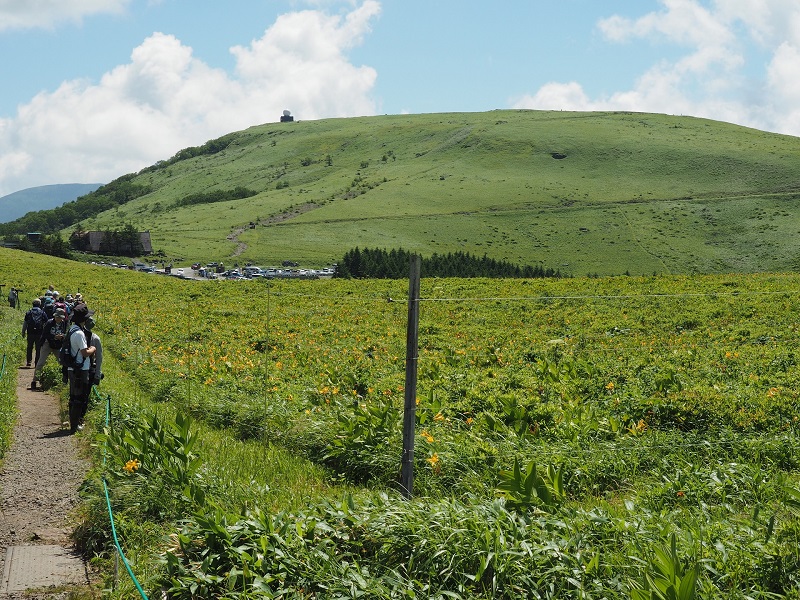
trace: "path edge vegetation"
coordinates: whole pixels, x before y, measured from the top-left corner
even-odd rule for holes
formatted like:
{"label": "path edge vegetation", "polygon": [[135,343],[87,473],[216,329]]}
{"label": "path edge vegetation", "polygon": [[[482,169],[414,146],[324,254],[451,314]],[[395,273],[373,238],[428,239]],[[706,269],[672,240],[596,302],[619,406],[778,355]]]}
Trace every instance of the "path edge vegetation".
{"label": "path edge vegetation", "polygon": [[12,309],[5,303],[0,324],[0,376],[0,429],[0,462],[5,455],[13,439],[13,432],[18,413],[16,403],[17,368],[24,358],[24,346],[20,337],[22,314]]}
{"label": "path edge vegetation", "polygon": [[[112,428],[104,429],[104,411],[93,408],[89,430],[97,438],[96,469],[86,483],[86,520],[77,533],[85,549],[110,570],[107,517],[101,509],[97,484],[104,475],[110,483],[122,542],[137,575],[152,593],[166,585],[172,597],[442,597],[487,598],[541,597],[626,598],[797,597],[798,465],[793,353],[796,345],[794,275],[582,280],[535,283],[543,333],[564,332],[520,350],[495,327],[481,349],[450,345],[448,319],[423,322],[426,363],[420,377],[434,383],[420,399],[418,462],[421,494],[406,503],[392,487],[392,465],[400,460],[385,445],[396,438],[397,404],[362,386],[382,379],[356,369],[397,345],[373,332],[358,345],[373,355],[338,363],[329,355],[328,371],[311,375],[303,404],[289,404],[239,396],[231,379],[220,375],[217,387],[189,378],[180,366],[198,368],[213,332],[185,325],[210,309],[197,283],[159,281],[159,297],[149,296],[147,275],[77,268],[70,274],[34,261],[21,289],[36,289],[53,276],[82,287],[99,308],[99,330],[110,350],[102,392],[112,396]],[[741,414],[698,394],[696,354],[704,354],[705,318],[724,336],[712,350],[719,383],[758,388],[761,405],[741,403]],[[371,322],[361,308],[395,310],[385,297],[402,298],[402,282],[343,282],[323,288],[341,305],[317,310],[329,329],[314,332],[323,340],[346,323],[329,323],[350,293],[370,300],[358,309],[358,329]],[[671,328],[636,337],[656,315],[635,308],[624,292],[638,291],[637,302],[667,310],[658,289],[685,290],[684,304],[699,285],[714,302],[678,312]],[[612,378],[595,339],[577,332],[599,319],[603,342],[646,341],[638,370],[640,382],[633,382],[627,369]],[[301,298],[325,299],[317,281],[273,290],[271,311],[290,321],[289,302],[313,324],[315,315]],[[264,310],[263,287],[222,283],[213,290],[231,298],[219,309],[232,328],[222,336],[242,336],[237,305],[253,297]],[[284,344],[282,357],[306,348],[296,367],[316,359],[292,319],[276,338],[247,341],[253,346]],[[466,398],[491,403],[492,411],[468,412],[447,394],[474,370],[482,379],[470,379]],[[465,298],[486,284],[457,280],[432,282],[445,297]],[[619,310],[593,313],[566,296],[569,291],[598,303],[619,302]],[[130,286],[141,293],[125,308],[101,296],[105,287],[121,294]],[[475,325],[491,314],[465,304],[458,318]],[[536,401],[520,403],[514,390],[537,381]],[[184,329],[178,339],[167,337],[163,319],[173,317]],[[212,355],[221,370],[231,374],[240,367],[229,348],[226,362]],[[502,306],[496,308],[499,323],[521,334]],[[594,350],[598,370],[580,357],[581,346]],[[114,595],[131,598],[132,586],[122,578]],[[621,391],[646,382],[652,395]],[[525,283],[492,282],[519,293]],[[659,333],[668,336],[674,347],[659,346]],[[598,454],[580,469],[575,456],[589,457]],[[136,344],[149,346],[147,352],[132,356]],[[372,457],[367,473],[354,467]],[[281,386],[275,372],[260,375]],[[315,351],[348,349],[320,344]],[[491,388],[493,379],[503,381],[504,391]],[[643,472],[643,480],[634,480],[630,467]],[[678,352],[680,362],[658,362]],[[607,351],[628,354],[621,343]],[[149,345],[170,342],[169,351]],[[714,430],[713,444],[703,433]]]}

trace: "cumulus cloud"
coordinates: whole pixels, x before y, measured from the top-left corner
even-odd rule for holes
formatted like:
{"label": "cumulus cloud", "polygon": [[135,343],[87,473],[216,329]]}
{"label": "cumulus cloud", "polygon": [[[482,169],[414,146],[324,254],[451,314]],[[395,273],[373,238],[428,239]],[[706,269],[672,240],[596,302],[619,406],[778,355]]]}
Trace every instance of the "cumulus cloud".
{"label": "cumulus cloud", "polygon": [[[596,98],[590,97],[578,82],[549,82],[534,93],[525,95],[511,102],[515,108],[586,110],[623,110],[685,114],[734,122],[776,132],[800,135],[800,86],[796,75],[800,70],[800,5],[794,0],[660,0],[661,9],[633,19],[614,15],[600,21],[596,27],[609,43],[631,44],[666,43],[684,51],[680,58],[652,65],[633,82],[631,88]],[[759,78],[746,74],[758,68],[753,44],[772,56],[769,64]]]}
{"label": "cumulus cloud", "polygon": [[377,76],[376,70],[368,67],[356,67],[348,62],[345,51],[360,43],[370,27],[371,20],[380,13],[380,6],[376,0],[368,0],[344,17],[328,15],[318,11],[304,11],[281,16],[262,38],[254,42],[248,47],[237,46],[231,50],[237,60],[236,73],[245,84],[253,98],[266,103],[279,99],[305,118],[374,114],[376,107],[369,95]]}
{"label": "cumulus cloud", "polygon": [[378,1],[366,0],[346,15],[333,16],[317,11],[305,11],[283,15],[251,44],[230,49],[237,62],[233,73],[212,67],[195,57],[191,48],[172,35],[156,32],[132,51],[130,61],[107,72],[99,82],[80,80],[63,82],[56,90],[41,93],[19,108],[15,118],[0,120],[0,195],[35,185],[80,181],[102,182],[137,170],[173,155],[176,151],[255,124],[277,120],[287,107],[301,119],[354,116],[375,113],[375,102],[370,96],[377,76],[374,68],[352,65],[345,52],[360,42],[381,10]]}
{"label": "cumulus cloud", "polygon": [[797,76],[800,71],[800,47],[785,41],[775,52],[768,68],[766,87],[771,98],[767,108],[773,113],[764,117],[773,120],[780,120],[785,126],[786,131],[800,136],[800,81]]}
{"label": "cumulus cloud", "polygon": [[84,17],[96,14],[122,12],[130,2],[129,0],[0,0],[0,30],[43,28],[51,28],[62,22],[78,22]]}

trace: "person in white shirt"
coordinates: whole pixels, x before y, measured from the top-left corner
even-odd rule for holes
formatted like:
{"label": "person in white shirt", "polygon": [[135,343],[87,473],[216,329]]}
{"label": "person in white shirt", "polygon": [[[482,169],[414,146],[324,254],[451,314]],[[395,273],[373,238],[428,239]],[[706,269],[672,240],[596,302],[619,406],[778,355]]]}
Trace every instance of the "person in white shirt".
{"label": "person in white shirt", "polygon": [[91,358],[96,352],[96,348],[88,344],[91,334],[85,328],[85,323],[94,313],[84,304],[78,304],[73,310],[71,317],[72,323],[66,335],[69,339],[70,353],[67,368],[70,391],[69,400],[69,410],[70,432],[73,433],[82,427],[83,418],[88,408],[89,395],[91,391],[90,372]]}

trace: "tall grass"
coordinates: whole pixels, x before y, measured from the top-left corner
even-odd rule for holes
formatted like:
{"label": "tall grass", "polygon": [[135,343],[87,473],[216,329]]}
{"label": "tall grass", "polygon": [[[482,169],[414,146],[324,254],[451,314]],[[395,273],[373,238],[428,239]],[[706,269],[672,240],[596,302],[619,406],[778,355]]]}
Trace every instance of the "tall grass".
{"label": "tall grass", "polygon": [[20,336],[23,313],[4,305],[0,310],[0,456],[0,462],[6,453],[11,443],[13,431],[18,414],[16,400],[17,371],[24,358],[25,342]]}
{"label": "tall grass", "polygon": [[[58,262],[16,253],[14,266],[32,290],[56,276],[70,291],[79,286],[94,308],[110,362],[101,389],[114,399],[110,428],[98,440],[109,458],[85,488],[91,503],[80,536],[87,548],[110,561],[107,520],[99,509],[97,476],[108,478],[124,547],[132,547],[134,567],[151,592],[167,587],[174,598],[209,597],[715,598],[797,598],[798,553],[798,458],[796,274],[512,281],[426,280],[422,287],[418,404],[416,411],[415,499],[402,502],[396,486],[400,457],[405,305],[402,282],[369,282],[193,283],[75,265],[61,272]],[[104,425],[99,410],[93,408],[92,429],[98,434]],[[127,597],[129,584],[122,581],[116,596]]]}

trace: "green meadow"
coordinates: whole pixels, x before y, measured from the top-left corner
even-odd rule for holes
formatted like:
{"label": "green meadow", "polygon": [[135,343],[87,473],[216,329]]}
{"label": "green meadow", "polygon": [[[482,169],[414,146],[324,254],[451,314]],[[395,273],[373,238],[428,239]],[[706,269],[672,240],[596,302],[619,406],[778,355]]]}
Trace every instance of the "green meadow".
{"label": "green meadow", "polygon": [[[152,192],[80,224],[85,229],[118,228],[127,223],[151,232],[154,247],[176,261],[222,261],[268,265],[291,259],[308,266],[326,266],[354,247],[402,248],[425,255],[461,251],[517,263],[553,267],[572,275],[756,272],[795,270],[799,259],[792,240],[800,228],[798,209],[800,149],[797,139],[704,119],[637,113],[583,113],[503,110],[493,112],[387,116],[264,124],[224,136],[228,145],[219,152],[159,163],[132,178]],[[189,195],[242,186],[257,193],[250,198],[178,208],[175,203]]]}
{"label": "green meadow", "polygon": [[[107,481],[118,534],[133,571],[150,597],[201,598],[728,599],[800,598],[800,413],[798,409],[799,277],[795,273],[586,277],[551,280],[429,279],[422,273],[414,441],[414,496],[404,501],[399,488],[405,384],[407,281],[191,281],[99,267],[0,249],[1,279],[22,289],[23,303],[52,282],[66,292],[81,291],[95,310],[105,352],[105,375],[81,439],[91,444],[96,465],[86,484],[75,540],[112,583],[114,554],[101,477]],[[1,308],[0,335],[6,355],[19,359],[19,312]],[[132,580],[122,573],[111,598],[137,597]],[[63,394],[55,364],[45,372],[44,384]],[[8,383],[0,379],[0,401],[9,405]]]}

